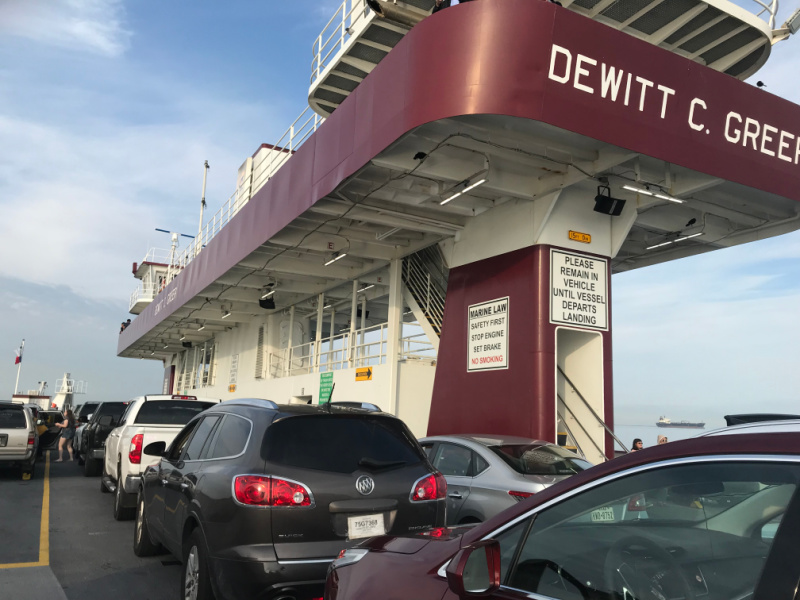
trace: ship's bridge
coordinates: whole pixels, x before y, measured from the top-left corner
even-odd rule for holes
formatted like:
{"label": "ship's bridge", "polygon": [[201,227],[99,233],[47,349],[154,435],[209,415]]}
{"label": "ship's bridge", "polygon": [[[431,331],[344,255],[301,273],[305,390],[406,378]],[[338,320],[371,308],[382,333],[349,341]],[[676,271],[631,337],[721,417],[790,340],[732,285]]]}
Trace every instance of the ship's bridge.
{"label": "ship's bridge", "polygon": [[[610,453],[611,443],[603,423],[612,423],[610,275],[800,229],[800,108],[731,76],[550,3],[521,0],[479,0],[438,12],[415,25],[324,122],[310,110],[297,119],[274,145],[264,146],[241,166],[234,194],[180,257],[167,285],[120,336],[118,355],[166,362],[165,389],[235,397],[248,394],[279,400],[324,401],[335,381],[337,398],[368,400],[402,417],[416,433],[483,431],[551,439],[571,422],[570,439],[595,461]],[[322,72],[345,61],[343,45]],[[488,343],[472,343],[486,331]]]}
{"label": "ship's bridge", "polygon": [[[744,80],[755,73],[768,59],[773,44],[788,37],[788,27],[776,27],[777,1],[747,0],[741,6],[727,0],[559,0],[563,7],[713,69]],[[405,35],[411,28],[429,15],[434,5],[433,0],[344,0],[313,44],[309,104],[320,115],[329,116]]]}

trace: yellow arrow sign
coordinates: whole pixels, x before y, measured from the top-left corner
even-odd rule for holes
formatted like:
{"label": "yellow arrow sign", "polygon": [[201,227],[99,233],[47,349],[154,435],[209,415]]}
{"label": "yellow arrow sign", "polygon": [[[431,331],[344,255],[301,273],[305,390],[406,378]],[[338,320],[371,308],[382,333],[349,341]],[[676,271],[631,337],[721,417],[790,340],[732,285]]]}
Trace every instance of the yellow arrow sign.
{"label": "yellow arrow sign", "polygon": [[372,370],[370,366],[365,368],[358,368],[356,371],[356,381],[368,381],[372,380]]}

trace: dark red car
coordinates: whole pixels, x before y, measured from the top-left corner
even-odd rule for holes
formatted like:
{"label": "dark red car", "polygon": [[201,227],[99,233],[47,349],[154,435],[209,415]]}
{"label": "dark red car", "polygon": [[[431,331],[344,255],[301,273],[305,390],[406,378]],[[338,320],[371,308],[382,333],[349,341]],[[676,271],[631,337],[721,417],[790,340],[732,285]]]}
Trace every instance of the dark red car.
{"label": "dark red car", "polygon": [[512,600],[797,600],[800,581],[800,502],[800,431],[780,433],[720,435],[674,442],[616,459],[564,480],[473,528],[438,529],[413,536],[372,538],[340,554],[328,571],[325,600],[450,600],[472,598]]}

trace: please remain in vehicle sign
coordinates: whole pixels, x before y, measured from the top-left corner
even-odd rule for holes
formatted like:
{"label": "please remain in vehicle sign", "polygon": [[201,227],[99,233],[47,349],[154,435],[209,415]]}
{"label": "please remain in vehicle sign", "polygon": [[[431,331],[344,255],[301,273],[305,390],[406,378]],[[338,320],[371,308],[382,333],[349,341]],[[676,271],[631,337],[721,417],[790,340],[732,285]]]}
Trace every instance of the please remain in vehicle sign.
{"label": "please remain in vehicle sign", "polygon": [[550,321],[555,324],[572,325],[602,330],[608,330],[607,287],[607,261],[601,258],[593,257],[551,249],[551,277]]}
{"label": "please remain in vehicle sign", "polygon": [[506,297],[482,303],[468,306],[468,372],[488,370],[507,369],[508,363],[509,297]]}

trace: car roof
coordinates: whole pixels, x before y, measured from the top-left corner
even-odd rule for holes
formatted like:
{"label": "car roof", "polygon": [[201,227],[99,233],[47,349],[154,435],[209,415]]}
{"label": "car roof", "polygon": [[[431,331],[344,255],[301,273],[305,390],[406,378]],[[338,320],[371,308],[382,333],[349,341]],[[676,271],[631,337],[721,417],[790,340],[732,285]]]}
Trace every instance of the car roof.
{"label": "car roof", "polygon": [[792,420],[762,421],[739,424],[703,432],[692,437],[703,437],[732,435],[746,433],[766,433],[789,432],[800,433],[800,419]]}
{"label": "car roof", "polygon": [[494,434],[454,434],[450,435],[427,436],[419,439],[420,442],[451,441],[461,441],[465,440],[470,441],[486,446],[517,445],[552,445],[550,442],[529,438],[514,436],[502,436]]}
{"label": "car roof", "polygon": [[480,526],[475,533],[469,532],[465,535],[464,543],[469,543],[481,537],[487,531],[500,526],[533,508],[590,482],[598,480],[622,471],[631,471],[641,466],[671,460],[695,457],[720,455],[745,456],[791,455],[800,460],[800,432],[775,432],[773,433],[741,433],[741,435],[721,435],[691,438],[654,446],[613,459],[580,472],[553,485],[486,521],[484,526]]}
{"label": "car roof", "polygon": [[228,408],[237,406],[255,409],[269,410],[276,413],[276,420],[284,417],[306,415],[349,415],[368,416],[374,418],[397,418],[387,413],[375,412],[364,409],[336,405],[278,404],[270,400],[255,398],[240,398],[221,402],[215,406],[206,410],[209,412],[224,411]]}

